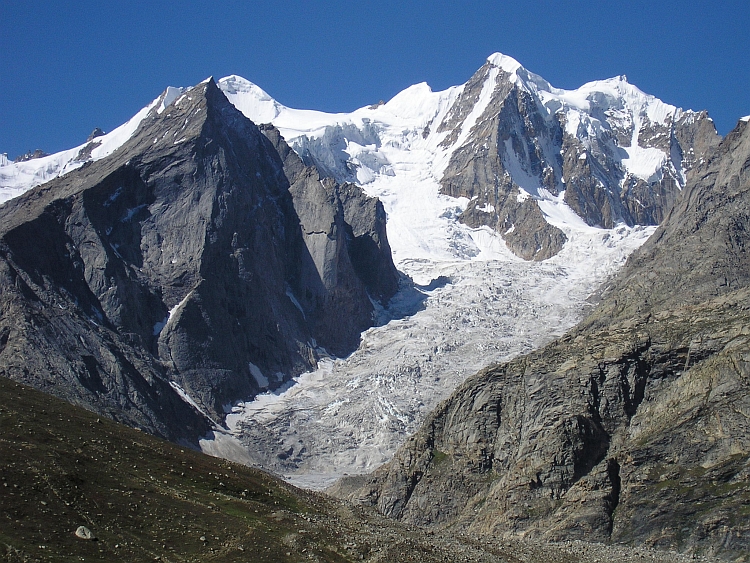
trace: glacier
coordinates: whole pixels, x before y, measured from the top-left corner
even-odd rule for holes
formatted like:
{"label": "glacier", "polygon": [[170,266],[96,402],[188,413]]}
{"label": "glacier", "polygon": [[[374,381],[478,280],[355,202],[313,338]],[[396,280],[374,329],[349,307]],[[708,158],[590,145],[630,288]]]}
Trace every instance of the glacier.
{"label": "glacier", "polygon": [[[359,348],[347,358],[326,357],[313,372],[298,375],[293,384],[229,406],[224,428],[218,427],[199,444],[204,452],[264,467],[303,487],[322,489],[342,475],[368,472],[390,459],[397,448],[433,408],[470,375],[488,365],[532,350],[563,334],[587,313],[590,295],[623,265],[628,255],[648,238],[656,227],[616,225],[612,230],[590,226],[565,203],[564,190],[553,196],[519,163],[505,161],[506,169],[521,190],[518,197],[536,199],[546,221],[562,230],[568,239],[560,253],[542,262],[527,262],[512,254],[499,234],[488,227],[471,228],[458,221],[471,200],[442,195],[440,182],[454,151],[466,143],[491,101],[495,82],[501,71],[531,95],[545,116],[563,115],[566,131],[586,142],[606,133],[602,111],[630,132],[629,146],[622,146],[620,166],[633,176],[647,180],[675,163],[663,151],[638,145],[643,123],[663,124],[691,114],[644,93],[621,77],[588,83],[575,90],[557,89],[507,56],[497,53],[488,58],[490,70],[478,96],[464,116],[453,139],[438,127],[448,119],[466,84],[435,92],[425,83],[413,85],[387,101],[342,114],[288,108],[250,81],[232,74],[217,83],[232,104],[256,123],[272,123],[304,160],[312,157],[339,181],[352,181],[383,202],[387,215],[387,232],[395,264],[403,275],[401,289],[385,309],[378,310],[377,326],[363,333]],[[126,123],[105,136],[61,153],[21,163],[0,160],[0,203],[57,176],[112,153],[132,136],[143,118],[156,106],[160,112],[179,100],[184,89],[171,87]],[[278,379],[257,369],[258,382]],[[674,170],[684,183],[684,170]]]}
{"label": "glacier", "polygon": [[[543,262],[526,262],[509,251],[498,233],[486,227],[472,229],[457,221],[469,200],[441,195],[439,181],[453,150],[462,144],[490,102],[495,70],[463,124],[462,133],[449,147],[444,144],[445,135],[435,131],[461,92],[462,85],[435,93],[425,83],[410,87],[386,103],[362,108],[346,115],[286,108],[257,86],[235,75],[217,82],[233,104],[256,122],[270,121],[300,154],[315,140],[337,143],[339,162],[330,168],[340,181],[353,180],[385,204],[388,235],[396,267],[410,279],[382,313],[379,325],[363,334],[360,347],[349,357],[323,360],[316,371],[298,376],[293,384],[235,405],[226,419],[226,431],[200,443],[206,453],[239,459],[277,472],[296,485],[322,490],[341,476],[369,472],[390,459],[400,444],[417,428],[427,414],[469,376],[484,367],[544,345],[577,323],[589,308],[588,297],[623,264],[629,254],[649,237],[656,227],[622,226],[607,230],[589,226],[565,204],[563,196],[553,196],[529,178],[527,184],[549,222],[565,231],[568,241],[560,254]],[[526,76],[526,82],[547,92],[546,103],[576,116],[568,119],[585,122],[586,98],[598,87],[611,93],[624,89],[623,99],[639,113],[657,118],[680,112],[618,79],[585,85],[580,91],[558,91],[505,55],[494,55],[488,59],[502,69]],[[635,150],[627,164],[639,172],[654,164]],[[365,145],[352,138],[375,130],[375,138]]]}

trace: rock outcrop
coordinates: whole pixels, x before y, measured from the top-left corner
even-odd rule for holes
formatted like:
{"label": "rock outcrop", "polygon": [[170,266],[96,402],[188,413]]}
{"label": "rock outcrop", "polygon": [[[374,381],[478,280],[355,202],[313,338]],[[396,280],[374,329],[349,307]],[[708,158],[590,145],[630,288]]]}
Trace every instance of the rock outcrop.
{"label": "rock outcrop", "polygon": [[87,139],[87,142],[92,142],[95,138],[100,137],[105,135],[105,133],[101,128],[97,127],[90,133],[90,134]]}
{"label": "rock outcrop", "polygon": [[247,399],[315,365],[322,346],[332,354],[347,354],[357,347],[360,332],[373,324],[371,298],[386,302],[397,290],[398,275],[389,256],[382,206],[354,187],[321,181],[316,169],[306,167],[273,130],[263,133],[227,101],[212,79],[151,110],[134,135],[113,154],[34,189],[0,208],[0,373],[125,422],[174,439],[193,439],[206,431],[207,419],[222,420],[226,403]]}
{"label": "rock outcrop", "polygon": [[413,523],[463,528],[491,536],[520,536],[556,540],[578,539],[644,545],[746,561],[750,552],[750,521],[747,517],[750,486],[750,259],[747,252],[750,228],[750,126],[742,122],[693,173],[692,179],[663,223],[645,245],[631,256],[622,272],[601,293],[599,306],[584,322],[548,347],[474,375],[443,403],[390,462],[371,476],[342,480],[334,489],[335,494],[375,506],[386,515]]}
{"label": "rock outcrop", "polygon": [[14,159],[14,163],[28,162],[28,161],[48,156],[48,154],[40,149],[37,149],[33,151],[29,150],[26,154],[20,155]]}
{"label": "rock outcrop", "polygon": [[[339,184],[331,178],[321,175],[317,167],[307,165],[286,143],[276,128],[271,125],[261,125],[261,131],[269,138],[282,159],[285,173],[290,183],[289,189],[299,218],[305,243],[315,266],[315,272],[323,284],[317,292],[312,289],[316,282],[306,282],[315,299],[309,297],[307,289],[301,298],[318,317],[326,316],[331,326],[340,325],[359,315],[336,310],[337,304],[349,300],[356,309],[372,310],[367,302],[369,296],[386,303],[398,290],[399,275],[392,261],[386,230],[386,213],[380,200],[366,196],[360,187],[350,183]],[[320,300],[321,294],[336,290],[340,295]],[[355,331],[344,331],[353,334],[359,331],[361,327]],[[333,342],[329,346],[338,347]]]}

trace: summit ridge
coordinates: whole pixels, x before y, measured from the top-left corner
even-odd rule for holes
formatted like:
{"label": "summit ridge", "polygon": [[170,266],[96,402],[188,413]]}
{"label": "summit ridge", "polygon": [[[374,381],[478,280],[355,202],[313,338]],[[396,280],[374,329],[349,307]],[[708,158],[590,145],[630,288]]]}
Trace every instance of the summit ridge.
{"label": "summit ridge", "polygon": [[508,56],[495,52],[467,83],[436,93],[425,84],[411,86],[382,105],[364,107],[346,115],[289,109],[249,82],[232,76],[219,80],[219,85],[238,108],[254,121],[270,120],[306,162],[313,163],[336,180],[358,182],[372,195],[383,196],[392,177],[408,166],[423,171],[420,182],[437,182],[441,193],[458,199],[462,210],[459,220],[472,228],[486,226],[499,233],[513,252],[525,259],[543,260],[559,252],[577,224],[608,228],[618,225],[656,225],[665,216],[692,169],[720,139],[707,113],[679,109],[639,90],[623,76],[588,83],[575,90],[558,89]]}

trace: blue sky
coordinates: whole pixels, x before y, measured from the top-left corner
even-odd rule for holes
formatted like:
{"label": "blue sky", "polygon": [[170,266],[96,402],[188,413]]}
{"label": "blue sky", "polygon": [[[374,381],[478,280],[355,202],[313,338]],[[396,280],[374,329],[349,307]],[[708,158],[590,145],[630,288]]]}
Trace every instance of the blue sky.
{"label": "blue sky", "polygon": [[240,75],[258,84],[285,106],[343,112],[391,97],[408,85],[426,81],[435,91],[465,82],[493,51],[504,52],[560,88],[575,88],[588,81],[626,74],[631,83],[671,104],[690,109],[707,109],[723,135],[743,116],[750,114],[750,4],[749,0],[621,1],[556,0],[500,1],[389,0],[184,1],[94,1],[64,2],[0,0],[0,150],[12,158],[33,148],[53,152],[81,144],[96,126],[108,131],[127,120],[169,85],[190,86],[209,76]]}

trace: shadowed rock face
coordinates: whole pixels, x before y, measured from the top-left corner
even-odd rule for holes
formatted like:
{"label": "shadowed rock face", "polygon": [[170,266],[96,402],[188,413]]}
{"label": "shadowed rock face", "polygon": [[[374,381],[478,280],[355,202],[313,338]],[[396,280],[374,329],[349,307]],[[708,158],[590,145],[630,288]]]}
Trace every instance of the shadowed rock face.
{"label": "shadowed rock face", "polygon": [[582,324],[544,349],[476,374],[443,403],[389,463],[371,476],[344,480],[334,488],[336,494],[376,506],[384,514],[410,522],[431,525],[450,525],[494,536],[522,534],[551,540],[576,539],[642,544],[745,561],[750,550],[750,526],[746,511],[750,496],[750,265],[746,249],[750,227],[750,125],[741,122],[703,165],[699,167],[675,207],[649,241],[633,255],[615,281],[602,291],[600,306]]}
{"label": "shadowed rock face", "polygon": [[[206,428],[205,416],[221,420],[225,403],[248,398],[316,365],[318,345],[337,355],[356,349],[360,332],[371,325],[373,308],[369,295],[386,302],[395,292],[398,278],[385,235],[383,207],[353,187],[321,182],[315,170],[304,165],[276,134],[273,142],[228,102],[211,79],[190,90],[160,113],[153,109],[134,136],[114,154],[35,189],[0,208],[0,374],[20,380],[117,419],[174,439],[199,436]],[[202,416],[180,398],[174,387],[179,386],[203,412]]]}
{"label": "shadowed rock face", "polygon": [[[471,201],[460,219],[470,227],[488,226],[500,232],[512,252],[527,260],[544,260],[559,252],[566,240],[562,231],[546,221],[535,198],[541,188],[554,197],[563,192],[566,204],[589,225],[611,228],[619,223],[647,225],[659,224],[671,208],[690,171],[720,140],[706,112],[683,112],[668,116],[663,123],[651,122],[646,114],[632,116],[624,101],[634,88],[626,83],[616,86],[623,90],[618,99],[598,91],[587,98],[588,112],[573,135],[566,125],[566,113],[547,106],[535,86],[543,80],[519,68],[520,79],[499,68],[491,88],[491,99],[464,142],[453,152],[441,181],[442,193],[454,197],[468,197]],[[438,131],[449,132],[443,143],[447,148],[457,141],[465,122],[492,78],[493,64],[488,62],[467,83]],[[622,162],[628,155],[625,149],[659,149],[666,160],[657,174],[646,180],[629,173]],[[633,132],[636,117],[640,126],[639,131]],[[551,89],[546,82],[540,89]],[[631,146],[636,137],[637,147]]]}
{"label": "shadowed rock face", "polygon": [[[362,292],[362,283],[371,297],[386,303],[397,291],[399,275],[393,264],[386,232],[386,214],[382,204],[378,199],[366,196],[360,187],[350,183],[338,184],[329,177],[323,178],[315,167],[306,166],[295,151],[291,149],[272,125],[262,125],[261,130],[272,143],[282,159],[285,174],[288,178],[295,209],[299,217],[305,243],[313,258],[318,276],[329,291],[338,284],[329,266],[344,261],[347,276],[353,270],[360,286],[347,288],[346,292],[355,291]],[[338,313],[330,309],[330,304],[323,307],[311,302],[308,306],[320,309],[319,314],[327,314],[337,323],[344,321]],[[339,255],[336,261],[325,260],[326,254]],[[303,294],[302,300],[311,300]]]}

